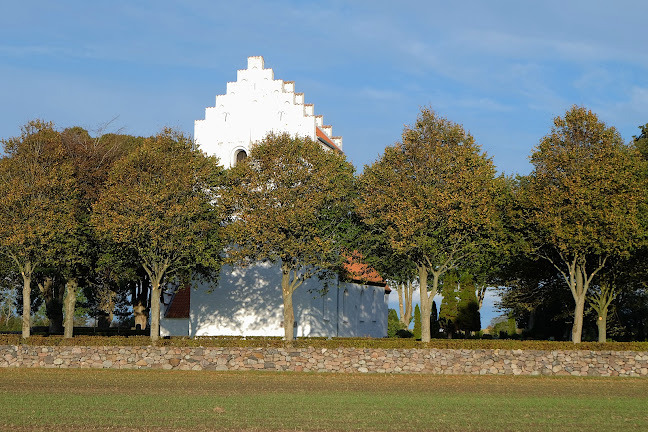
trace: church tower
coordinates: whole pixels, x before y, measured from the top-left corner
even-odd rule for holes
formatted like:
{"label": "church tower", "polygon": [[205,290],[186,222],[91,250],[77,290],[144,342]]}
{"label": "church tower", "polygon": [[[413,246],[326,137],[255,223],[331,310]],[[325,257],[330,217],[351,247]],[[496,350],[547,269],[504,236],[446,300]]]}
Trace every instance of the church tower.
{"label": "church tower", "polygon": [[264,68],[264,60],[262,56],[248,57],[247,69],[237,71],[237,81],[227,83],[226,94],[216,96],[216,105],[205,109],[205,120],[195,120],[194,138],[202,150],[209,154],[218,156],[222,165],[227,169],[246,157],[252,144],[261,140],[270,132],[281,133],[286,132],[292,135],[306,136],[318,141],[326,148],[342,151],[342,137],[332,137],[332,126],[324,125],[322,116],[314,114],[314,104],[304,104],[304,93],[295,93],[295,86],[293,81],[275,80],[273,70]]}

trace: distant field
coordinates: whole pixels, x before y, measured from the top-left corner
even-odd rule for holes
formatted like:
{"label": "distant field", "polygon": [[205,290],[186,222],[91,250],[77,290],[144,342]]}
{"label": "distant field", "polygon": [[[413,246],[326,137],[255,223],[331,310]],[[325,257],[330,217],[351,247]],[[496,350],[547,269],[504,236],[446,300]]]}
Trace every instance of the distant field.
{"label": "distant field", "polygon": [[25,431],[127,430],[184,431],[221,430],[272,431],[303,430],[332,431],[592,431],[648,430],[648,378],[607,378],[396,375],[198,372],[172,371],[4,369],[0,371],[0,430]]}

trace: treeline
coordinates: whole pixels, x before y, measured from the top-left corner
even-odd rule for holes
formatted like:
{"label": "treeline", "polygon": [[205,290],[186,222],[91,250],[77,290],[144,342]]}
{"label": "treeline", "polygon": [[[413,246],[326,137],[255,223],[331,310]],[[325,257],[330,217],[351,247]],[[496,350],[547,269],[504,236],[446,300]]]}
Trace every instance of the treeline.
{"label": "treeline", "polygon": [[[24,338],[30,335],[31,313],[44,302],[51,331],[72,336],[74,310],[82,307],[105,327],[118,315],[132,315],[142,327],[150,325],[153,340],[159,336],[160,298],[196,278],[216,280],[222,263],[243,265],[263,259],[281,263],[286,339],[292,339],[292,294],[307,278],[341,274],[348,259],[366,260],[399,294],[401,327],[411,323],[414,289],[421,288],[420,309],[415,328],[426,342],[442,328],[446,334],[479,330],[479,313],[487,288],[499,287],[502,307],[531,336],[581,341],[596,329],[603,342],[609,329],[616,339],[645,340],[648,336],[648,303],[643,262],[647,237],[648,128],[627,145],[616,130],[602,123],[593,112],[576,105],[559,118],[531,155],[533,170],[528,176],[496,175],[495,165],[465,129],[424,107],[413,125],[404,128],[401,142],[386,148],[384,154],[358,177],[343,154],[325,150],[311,139],[271,134],[252,148],[248,158],[226,171],[215,158],[204,155],[190,139],[170,129],[148,138],[114,134],[92,137],[80,127],[58,131],[53,124],[35,120],[24,127],[21,136],[2,140],[5,155],[0,160],[0,273],[5,292],[16,291]],[[438,292],[444,297],[438,314],[432,299]]]}
{"label": "treeline", "polygon": [[[549,133],[543,137],[531,155],[532,172],[525,176],[497,176],[491,160],[461,127],[424,108],[414,125],[404,129],[402,142],[387,148],[383,157],[367,168],[360,178],[361,198],[359,208],[375,248],[369,256],[375,266],[393,281],[399,295],[401,328],[410,325],[412,292],[417,285],[421,291],[420,339],[428,342],[435,322],[450,338],[456,330],[466,334],[477,329],[471,326],[482,304],[487,287],[495,287],[500,291],[501,307],[528,336],[580,342],[585,328],[586,337],[606,341],[608,328],[618,340],[645,340],[648,336],[648,298],[644,260],[646,254],[648,125],[627,145],[615,128],[604,125],[591,110],[575,106],[556,119]],[[444,296],[437,321],[432,306],[435,294]]]}
{"label": "treeline", "polygon": [[[217,162],[201,153],[193,142],[180,134],[167,130],[154,137],[145,138],[114,134],[91,137],[87,131],[77,127],[58,131],[53,124],[36,120],[23,127],[21,136],[3,140],[4,155],[0,161],[0,239],[2,282],[6,292],[19,286],[18,311],[22,316],[22,337],[30,336],[31,314],[44,302],[51,332],[72,336],[75,311],[81,305],[89,316],[97,318],[99,327],[108,327],[116,315],[134,314],[134,322],[146,328],[150,310],[152,335],[158,333],[161,286],[188,280],[194,274],[211,274],[222,248],[216,235],[221,221],[210,201],[215,187],[219,187],[222,171]],[[78,298],[84,298],[84,304],[76,305]]]}

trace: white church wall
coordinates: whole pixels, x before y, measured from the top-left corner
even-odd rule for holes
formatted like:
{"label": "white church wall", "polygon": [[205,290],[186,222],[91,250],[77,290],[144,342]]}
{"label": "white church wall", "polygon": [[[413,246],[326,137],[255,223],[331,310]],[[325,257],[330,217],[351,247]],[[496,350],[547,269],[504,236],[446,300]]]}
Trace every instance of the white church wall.
{"label": "white church wall", "polygon": [[[192,292],[189,326],[191,336],[222,335],[267,336],[283,336],[283,302],[281,290],[281,273],[279,265],[267,262],[253,265],[245,268],[226,266],[221,270],[219,283],[215,286],[199,285]],[[329,289],[322,298],[324,283],[316,277],[304,282],[293,294],[293,302],[296,324],[295,336],[335,336],[335,323],[334,319],[324,320],[322,316],[322,310],[318,305],[335,295],[338,280],[334,279],[327,282]]]}
{"label": "white church wall", "polygon": [[[278,264],[260,263],[246,268],[225,266],[221,271],[219,283],[213,286],[198,283],[191,292],[190,319],[167,318],[161,317],[161,336],[283,336],[283,304],[281,292],[281,272]],[[304,282],[293,294],[293,301],[296,325],[295,337],[385,337],[387,329],[386,323],[387,311],[385,300],[384,288],[341,282],[336,278],[324,281],[314,277]]]}
{"label": "white church wall", "polygon": [[346,282],[348,283],[341,283],[339,290],[340,295],[339,302],[340,313],[339,320],[339,329],[338,333],[339,337],[386,337],[387,333],[387,315],[388,311],[385,299],[386,297],[384,287],[374,286],[370,286]]}
{"label": "white church wall", "polygon": [[163,306],[162,308],[160,322],[160,337],[173,336],[189,336],[189,319],[183,318],[164,318],[164,313],[166,308]]}
{"label": "white church wall", "polygon": [[260,263],[246,268],[224,266],[221,270],[219,283],[214,286],[200,284],[191,292],[190,329],[192,336],[223,335],[264,336],[283,336],[282,318],[281,273],[274,271],[272,263]]}

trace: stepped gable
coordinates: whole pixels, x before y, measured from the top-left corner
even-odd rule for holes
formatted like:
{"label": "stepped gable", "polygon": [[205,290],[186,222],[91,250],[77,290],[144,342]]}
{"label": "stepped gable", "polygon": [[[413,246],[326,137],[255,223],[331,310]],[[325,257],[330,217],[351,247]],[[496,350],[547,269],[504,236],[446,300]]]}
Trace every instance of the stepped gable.
{"label": "stepped gable", "polygon": [[281,133],[286,132],[292,135],[306,136],[321,143],[327,148],[342,152],[342,137],[332,135],[332,126],[323,124],[323,117],[315,114],[314,104],[306,103],[304,93],[295,92],[295,82],[275,79],[273,70],[266,67],[262,56],[248,57],[247,69],[237,70],[237,80],[226,84],[226,93],[216,96],[215,105],[205,109],[205,119],[195,121],[194,137],[196,141],[205,152],[218,156],[226,168],[233,166],[242,151],[246,156],[252,143],[262,140],[270,132]]}

